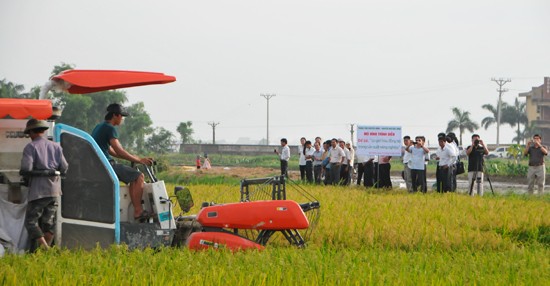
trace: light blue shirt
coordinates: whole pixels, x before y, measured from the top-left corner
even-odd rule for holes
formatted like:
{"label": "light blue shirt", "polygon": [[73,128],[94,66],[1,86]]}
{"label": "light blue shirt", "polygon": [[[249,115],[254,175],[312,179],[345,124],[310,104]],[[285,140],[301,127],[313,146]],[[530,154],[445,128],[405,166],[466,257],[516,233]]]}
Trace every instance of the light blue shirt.
{"label": "light blue shirt", "polygon": [[410,169],[419,170],[425,170],[425,155],[426,153],[424,149],[415,147],[410,147],[409,149],[411,152],[411,157],[409,163],[409,167]]}

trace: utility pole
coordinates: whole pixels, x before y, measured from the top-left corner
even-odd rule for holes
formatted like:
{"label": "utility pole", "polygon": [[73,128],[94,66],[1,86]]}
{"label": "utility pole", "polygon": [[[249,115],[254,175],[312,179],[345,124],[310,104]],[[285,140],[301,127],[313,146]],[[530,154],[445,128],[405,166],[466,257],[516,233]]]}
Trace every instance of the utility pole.
{"label": "utility pole", "polygon": [[215,141],[215,129],[218,124],[219,126],[219,122],[217,122],[211,121],[213,122],[209,122],[208,125],[212,126],[213,132],[213,138],[212,142],[214,142],[211,144],[216,144]]}
{"label": "utility pole", "polygon": [[493,78],[490,80],[496,82],[499,87],[497,90],[499,92],[499,96],[497,110],[497,130],[496,145],[497,149],[499,147],[499,143],[500,127],[501,117],[502,97],[503,93],[508,91],[508,89],[503,89],[503,87],[506,83],[511,82],[511,79],[505,79],[501,78],[497,79]]}
{"label": "utility pole", "polygon": [[273,97],[277,95],[275,94],[260,94],[260,96],[264,97],[267,101],[267,132],[266,141],[266,145],[269,145],[269,100]]}
{"label": "utility pole", "polygon": [[350,124],[350,130],[351,136],[350,145],[353,146],[354,130],[354,125],[356,124]]}

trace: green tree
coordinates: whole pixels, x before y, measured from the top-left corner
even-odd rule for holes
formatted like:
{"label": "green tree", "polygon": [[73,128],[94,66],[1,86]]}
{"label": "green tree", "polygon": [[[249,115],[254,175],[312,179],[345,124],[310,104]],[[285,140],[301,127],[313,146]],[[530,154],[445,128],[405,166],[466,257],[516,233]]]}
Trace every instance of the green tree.
{"label": "green tree", "polygon": [[516,131],[516,135],[513,139],[513,141],[518,141],[525,143],[525,140],[531,138],[535,134],[539,134],[541,133],[540,128],[538,128],[532,121],[531,124],[526,124],[524,125],[524,129],[520,132]]}
{"label": "green tree", "polygon": [[26,93],[25,93],[22,95],[26,98],[33,99],[39,99],[39,96],[41,87],[39,86],[35,86],[31,88],[30,92]]}
{"label": "green tree", "polygon": [[180,135],[182,142],[182,144],[190,143],[193,141],[192,136],[193,132],[194,132],[192,128],[192,122],[190,121],[186,121],[188,122],[182,122],[178,125],[177,130],[177,131]]}
{"label": "green tree", "polygon": [[127,108],[129,115],[124,121],[123,125],[119,128],[120,140],[121,144],[126,148],[139,153],[143,153],[146,152],[145,145],[145,137],[153,132],[152,121],[149,115],[145,110],[143,102],[139,102],[132,105]]}
{"label": "green tree", "polygon": [[[498,105],[494,106],[490,104],[484,104],[481,108],[485,109],[491,113],[491,116],[488,116],[482,119],[481,124],[482,127],[486,130],[492,125],[497,123],[498,109]],[[509,116],[512,115],[508,112],[503,112],[511,107],[510,106],[507,102],[502,102],[501,111],[502,111],[501,118],[501,124],[508,124],[513,127],[515,123],[514,119]]]}
{"label": "green tree", "polygon": [[22,93],[24,90],[24,86],[20,84],[16,84],[12,82],[7,81],[6,79],[2,79],[1,81],[0,79],[0,98],[23,98]]}
{"label": "green tree", "polygon": [[95,93],[79,95],[73,94],[72,95],[63,97],[63,112],[58,122],[74,126],[87,132],[91,132],[96,124],[104,120],[107,106],[112,103],[117,103],[124,104],[127,100],[125,92],[121,91],[111,91],[113,90]]}
{"label": "green tree", "polygon": [[462,145],[462,136],[465,130],[472,132],[474,132],[474,130],[479,128],[478,124],[470,119],[470,112],[466,111],[461,111],[458,107],[454,107],[451,109],[455,119],[449,120],[446,132],[450,132],[456,129],[460,130],[459,131],[459,135],[460,145]]}
{"label": "green tree", "polygon": [[503,118],[506,118],[508,124],[512,127],[517,127],[516,133],[516,137],[513,140],[518,144],[520,144],[520,141],[523,140],[521,136],[517,136],[521,134],[521,125],[526,125],[528,121],[526,113],[526,102],[520,102],[518,97],[516,98],[514,104],[515,105],[507,105],[503,110]]}
{"label": "green tree", "polygon": [[160,128],[156,128],[152,135],[146,140],[147,151],[151,153],[158,154],[163,154],[171,151],[171,149],[174,143],[174,135],[169,131],[161,127]]}

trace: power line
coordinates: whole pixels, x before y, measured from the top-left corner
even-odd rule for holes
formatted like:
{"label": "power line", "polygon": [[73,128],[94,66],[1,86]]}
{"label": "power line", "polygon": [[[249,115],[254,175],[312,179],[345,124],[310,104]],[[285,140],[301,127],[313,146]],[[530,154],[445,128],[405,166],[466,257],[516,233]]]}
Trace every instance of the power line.
{"label": "power line", "polygon": [[482,81],[473,81],[471,82],[457,83],[453,83],[442,85],[435,86],[431,87],[427,87],[413,88],[405,90],[390,91],[369,93],[370,92],[351,94],[336,93],[334,94],[281,94],[281,96],[285,96],[301,98],[331,99],[335,98],[342,99],[357,99],[366,98],[389,97],[410,96],[408,95],[414,94],[436,92],[444,90],[455,89],[462,89],[483,84],[486,82]]}
{"label": "power line", "polygon": [[219,122],[217,122],[211,121],[213,122],[209,122],[208,125],[212,126],[213,132],[213,137],[212,141],[213,143],[211,144],[216,144],[215,141],[215,129],[218,124],[219,126]]}
{"label": "power line", "polygon": [[260,94],[260,96],[264,97],[267,101],[267,132],[266,141],[266,145],[269,145],[269,100],[273,97],[277,95],[275,94]]}
{"label": "power line", "polygon": [[508,89],[503,89],[503,87],[506,83],[511,82],[511,78],[505,79],[501,78],[497,79],[493,78],[490,80],[496,82],[499,87],[497,90],[499,93],[498,105],[497,110],[497,130],[496,141],[497,149],[499,146],[500,124],[501,120],[501,115],[502,97],[503,93],[508,91]]}

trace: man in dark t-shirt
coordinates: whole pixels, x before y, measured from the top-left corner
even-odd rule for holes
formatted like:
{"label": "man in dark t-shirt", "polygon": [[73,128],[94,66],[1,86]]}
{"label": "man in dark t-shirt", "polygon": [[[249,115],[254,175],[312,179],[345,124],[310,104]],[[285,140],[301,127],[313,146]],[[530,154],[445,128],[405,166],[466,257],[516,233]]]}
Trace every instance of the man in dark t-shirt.
{"label": "man in dark t-shirt", "polygon": [[483,141],[478,134],[473,134],[471,138],[472,138],[472,145],[468,146],[466,150],[466,153],[468,157],[468,183],[469,193],[471,196],[475,196],[474,187],[474,180],[476,181],[477,189],[477,193],[479,196],[483,196],[483,184],[484,174],[483,172],[484,156],[488,154],[488,150],[486,146]]}
{"label": "man in dark t-shirt", "polygon": [[527,177],[528,181],[528,193],[533,195],[534,191],[534,184],[536,183],[538,187],[538,194],[541,195],[544,193],[545,180],[546,172],[545,168],[544,157],[548,155],[548,148],[542,144],[541,140],[541,136],[539,134],[535,134],[532,139],[527,143],[524,151],[524,155],[529,157],[529,164]]}
{"label": "man in dark t-shirt", "polygon": [[128,112],[119,104],[115,103],[107,106],[107,113],[105,116],[105,121],[97,125],[92,132],[92,136],[106,157],[110,162],[119,180],[124,182],[129,185],[130,198],[134,207],[134,217],[136,221],[144,221],[151,216],[147,211],[143,210],[141,203],[143,193],[144,177],[142,173],[137,170],[125,165],[118,164],[113,160],[111,156],[127,160],[131,162],[148,165],[152,165],[152,159],[148,158],[141,158],[131,154],[123,148],[118,139],[118,133],[115,127],[121,124],[124,117],[128,116]]}

